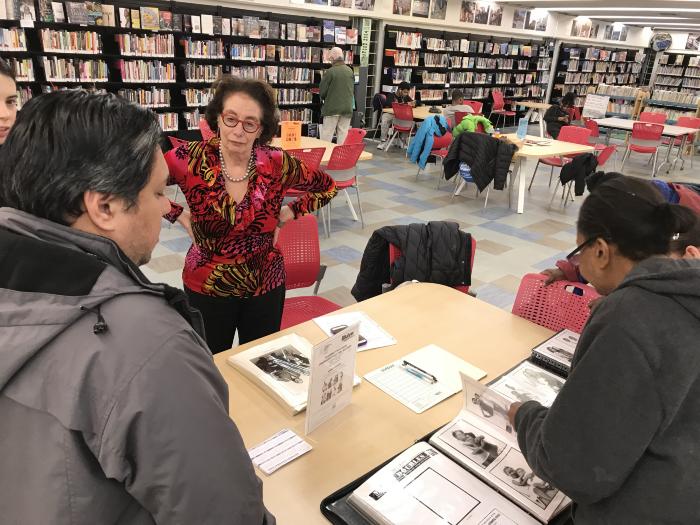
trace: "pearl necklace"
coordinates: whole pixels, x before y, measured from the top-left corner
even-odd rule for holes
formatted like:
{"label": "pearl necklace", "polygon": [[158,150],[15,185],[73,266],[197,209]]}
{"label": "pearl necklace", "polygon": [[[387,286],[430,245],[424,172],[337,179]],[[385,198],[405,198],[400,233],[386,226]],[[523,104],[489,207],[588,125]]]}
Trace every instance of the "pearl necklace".
{"label": "pearl necklace", "polygon": [[219,153],[221,166],[221,172],[227,180],[234,183],[241,182],[247,180],[253,173],[255,169],[255,153],[251,152],[246,173],[243,177],[237,178],[232,178],[228,173],[225,162],[223,152],[220,145],[219,149]]}

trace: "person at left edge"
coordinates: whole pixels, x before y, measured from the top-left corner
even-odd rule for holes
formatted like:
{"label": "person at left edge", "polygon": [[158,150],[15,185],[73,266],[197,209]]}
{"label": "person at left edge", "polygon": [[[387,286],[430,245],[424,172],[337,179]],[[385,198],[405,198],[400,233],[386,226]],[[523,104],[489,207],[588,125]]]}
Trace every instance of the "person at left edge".
{"label": "person at left edge", "polygon": [[[194,241],[187,254],[183,271],[183,282],[190,301],[203,314],[207,343],[214,354],[232,347],[236,329],[241,344],[279,331],[285,295],[285,276],[282,254],[275,246],[277,225],[318,209],[328,203],[337,193],[333,179],[322,171],[309,169],[304,163],[269,145],[278,127],[278,112],[272,88],[265,82],[226,76],[216,82],[214,95],[206,110],[206,121],[218,135],[205,142],[192,142],[169,151],[166,155],[172,181],[179,185],[189,204]],[[287,205],[281,205],[285,194],[290,188],[303,191],[303,195]]]}
{"label": "person at left edge", "polygon": [[197,312],[189,308],[185,293],[165,285],[150,283],[137,266],[147,263],[160,235],[161,216],[170,205],[163,194],[169,174],[160,148],[161,132],[155,113],[110,94],[90,94],[81,90],[67,90],[32,98],[23,108],[0,153],[0,269],[0,520],[3,524],[102,525],[202,524],[269,525],[275,522],[262,503],[262,487],[234,422],[228,415],[228,390],[201,336],[202,322]]}
{"label": "person at left edge", "polygon": [[15,121],[17,113],[18,99],[17,88],[14,71],[11,65],[6,61],[0,58],[0,148],[3,145]]}

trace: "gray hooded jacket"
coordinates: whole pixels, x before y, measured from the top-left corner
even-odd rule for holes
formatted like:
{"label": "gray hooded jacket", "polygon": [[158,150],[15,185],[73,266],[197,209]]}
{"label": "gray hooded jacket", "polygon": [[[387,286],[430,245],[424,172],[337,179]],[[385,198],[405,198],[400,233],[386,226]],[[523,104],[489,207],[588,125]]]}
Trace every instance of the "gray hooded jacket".
{"label": "gray hooded jacket", "polygon": [[534,472],[566,493],[576,502],[575,524],[700,524],[700,260],[675,260],[668,258],[651,258],[637,265],[617,288],[594,311],[580,338],[570,376],[549,411],[534,401],[524,404],[516,414],[516,427],[520,446]]}
{"label": "gray hooded jacket", "polygon": [[275,523],[262,504],[262,484],[255,474],[237,428],[228,415],[228,389],[198,331],[202,319],[188,307],[183,294],[164,285],[152,285],[112,242],[8,208],[0,208],[0,521],[5,524],[246,524]]}

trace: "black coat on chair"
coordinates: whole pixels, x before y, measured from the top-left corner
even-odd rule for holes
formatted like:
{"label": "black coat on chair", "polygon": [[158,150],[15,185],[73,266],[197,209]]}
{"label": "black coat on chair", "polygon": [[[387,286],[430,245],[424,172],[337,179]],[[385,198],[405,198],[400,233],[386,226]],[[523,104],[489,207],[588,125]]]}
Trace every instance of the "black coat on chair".
{"label": "black coat on chair", "polygon": [[508,172],[512,158],[517,150],[515,145],[492,137],[483,133],[462,132],[452,143],[448,153],[443,162],[445,176],[448,180],[458,172],[460,163],[463,162],[470,166],[472,176],[479,190],[483,191],[493,180],[495,189],[502,190],[505,186]]}

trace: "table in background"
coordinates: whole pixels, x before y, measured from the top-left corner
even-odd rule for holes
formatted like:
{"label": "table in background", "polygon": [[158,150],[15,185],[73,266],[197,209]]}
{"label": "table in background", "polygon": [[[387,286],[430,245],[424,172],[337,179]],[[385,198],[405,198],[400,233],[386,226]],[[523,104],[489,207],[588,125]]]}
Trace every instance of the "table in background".
{"label": "table in background", "polygon": [[[424,105],[422,106],[418,106],[413,108],[413,116],[414,120],[419,121],[425,120],[431,116],[443,113],[440,107],[436,106],[440,111],[437,113],[432,113],[429,111],[432,106]],[[392,114],[394,113],[392,108],[384,108],[382,112]]]}
{"label": "table in background", "polygon": [[544,118],[544,114],[549,107],[551,107],[551,104],[533,101],[515,101],[514,103],[518,106],[529,108],[525,115],[528,120],[535,114],[537,114],[539,121],[540,137],[545,137]]}
{"label": "table in background", "polygon": [[[326,141],[313,137],[303,136],[305,137],[301,137],[301,145],[297,148],[292,149],[303,149],[325,147],[326,149],[322,161],[324,165],[330,160],[331,152],[337,145],[334,143]],[[363,161],[372,160],[373,154],[369,152],[365,149],[361,154],[358,161]],[[274,137],[271,144],[274,147],[282,147],[281,138]]]}
{"label": "table in background", "polygon": [[[682,151],[685,147],[688,135],[693,135],[698,133],[697,129],[664,124],[664,130],[661,135],[673,138],[668,146],[665,159],[657,168],[657,172],[660,172],[663,165],[668,164],[667,173],[670,173],[671,165],[670,155],[673,144],[676,138],[681,137],[681,142],[678,153],[672,163],[674,168],[682,153]],[[614,117],[599,119],[594,119],[599,127],[611,128],[624,131],[631,133],[633,128],[633,124],[642,121],[636,120]]]}
{"label": "table in background", "polygon": [[[312,451],[288,464],[270,476],[259,473],[264,483],[264,502],[280,524],[328,524],[319,509],[321,500],[411,445],[415,440],[445,424],[457,415],[462,405],[462,396],[457,394],[421,414],[417,414],[363,379],[362,384],[353,391],[352,404],[305,438],[314,447]],[[340,312],[362,310],[398,340],[395,346],[357,353],[356,373],[361,376],[428,344],[436,344],[489,373],[484,381],[490,381],[530,355],[531,348],[552,335],[550,331],[484,302],[450,288],[436,284],[420,283],[407,286],[340,310]],[[254,446],[286,427],[304,437],[305,414],[291,415],[266,393],[226,363],[227,357],[285,333],[297,333],[315,344],[327,337],[312,320],[265,338],[216,355],[215,362],[229,386],[230,415],[239,427],[247,448]]]}

